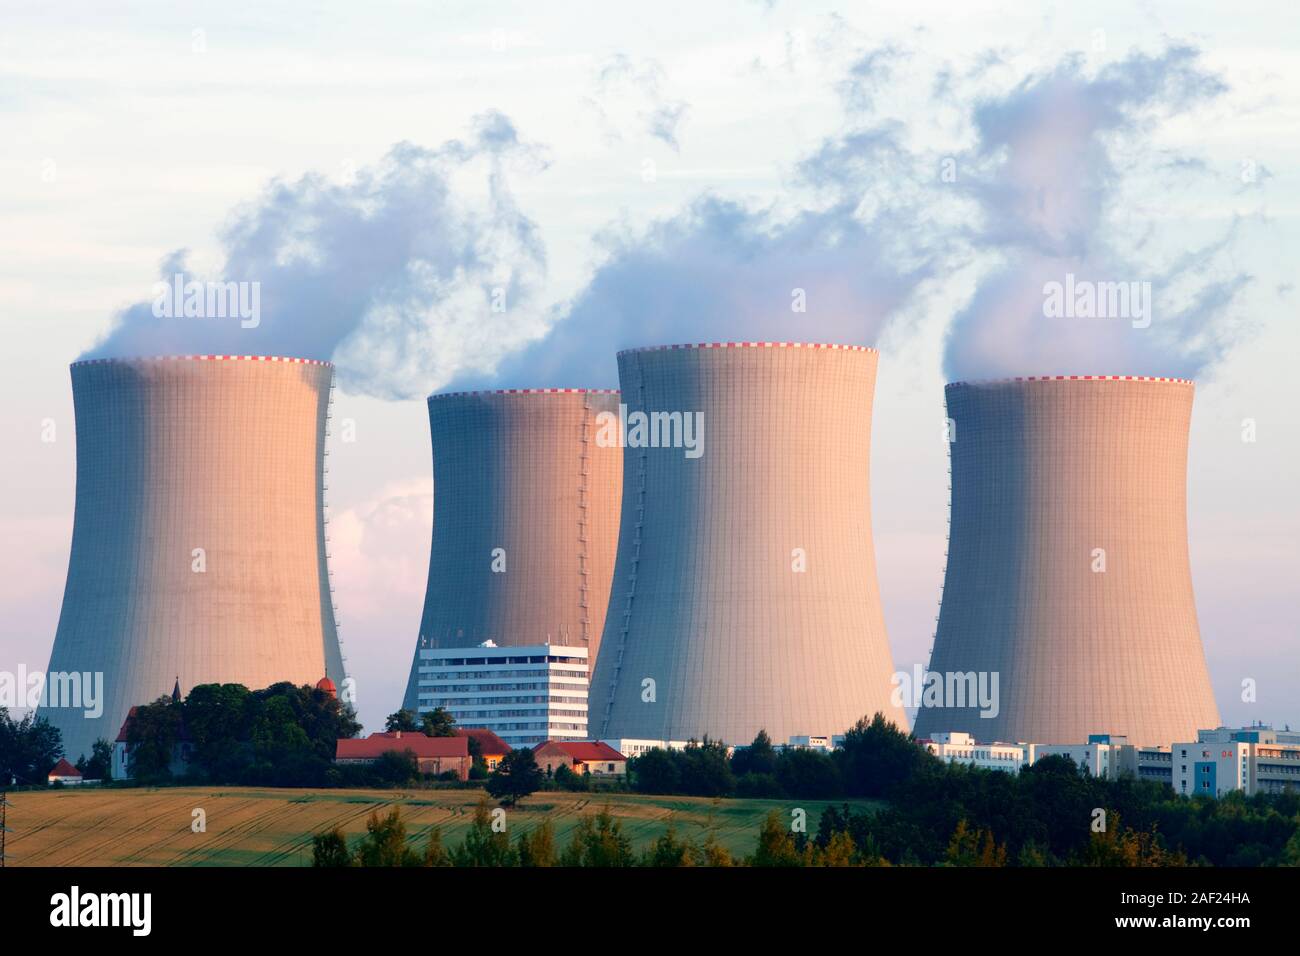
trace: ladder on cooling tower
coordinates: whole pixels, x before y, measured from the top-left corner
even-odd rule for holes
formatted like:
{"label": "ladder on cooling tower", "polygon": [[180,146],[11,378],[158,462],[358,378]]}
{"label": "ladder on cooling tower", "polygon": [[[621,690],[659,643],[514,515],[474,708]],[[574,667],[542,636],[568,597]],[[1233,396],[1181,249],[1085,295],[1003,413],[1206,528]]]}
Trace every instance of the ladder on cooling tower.
{"label": "ladder on cooling tower", "polygon": [[[589,392],[583,392],[583,414],[580,439],[580,463],[578,487],[578,542],[579,597],[581,638],[584,645],[590,650],[590,624],[588,594],[587,535],[588,500],[590,460],[589,451],[589,426],[592,408]],[[588,678],[595,662],[588,659]]]}
{"label": "ladder on cooling tower", "polygon": [[[611,716],[628,637],[632,607],[635,595],[644,520],[648,453],[643,446],[637,456],[638,470],[636,519],[634,525],[634,536],[631,546],[629,560],[628,588],[619,635],[619,643],[609,685],[609,695],[606,701],[601,730],[602,739],[608,732],[608,722]],[[643,381],[638,384],[638,400],[641,408],[645,407],[644,385]]]}
{"label": "ladder on cooling tower", "polygon": [[10,831],[6,825],[7,805],[7,795],[5,791],[0,791],[0,868],[5,867],[5,849],[6,833]]}

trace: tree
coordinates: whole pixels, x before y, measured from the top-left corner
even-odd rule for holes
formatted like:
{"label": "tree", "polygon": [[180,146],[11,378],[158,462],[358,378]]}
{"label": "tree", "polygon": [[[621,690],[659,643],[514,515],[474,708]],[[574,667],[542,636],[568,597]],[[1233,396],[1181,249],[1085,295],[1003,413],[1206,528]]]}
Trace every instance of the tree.
{"label": "tree", "polygon": [[1103,831],[1090,831],[1090,840],[1079,857],[1079,865],[1090,867],[1157,867],[1186,865],[1186,859],[1180,854],[1171,854],[1162,846],[1154,827],[1143,832],[1122,826],[1119,814],[1111,812],[1106,827]]}
{"label": "tree", "polygon": [[444,848],[442,839],[441,828],[435,826],[431,828],[426,846],[423,863],[424,867],[448,867],[452,865],[450,856]]}
{"label": "tree", "polygon": [[770,738],[765,729],[760,729],[749,747],[736,750],[731,760],[732,773],[739,777],[746,774],[769,775],[776,773],[777,755]]}
{"label": "tree", "polygon": [[370,766],[371,774],[374,780],[382,785],[401,787],[409,783],[418,775],[418,761],[412,750],[400,751],[391,750],[383,753]]}
{"label": "tree", "polygon": [[554,772],[553,779],[556,786],[566,791],[581,792],[590,790],[590,775],[587,771],[580,775],[576,773],[566,765],[560,765]]}
{"label": "tree", "polygon": [[112,745],[105,738],[99,738],[93,743],[91,756],[88,758],[83,755],[76,763],[76,767],[86,780],[106,780],[111,776],[112,754]]}
{"label": "tree", "polygon": [[635,866],[630,839],[623,833],[621,823],[613,818],[610,808],[606,807],[594,816],[584,814],[575,830],[572,840],[562,859],[562,865],[603,868]]}
{"label": "tree", "polygon": [[260,709],[257,700],[247,687],[239,684],[204,684],[192,688],[186,699],[183,713],[186,730],[194,746],[193,761],[196,770],[212,780],[224,782],[243,782],[249,779],[248,769],[252,762],[251,742],[251,726]]}
{"label": "tree", "polygon": [[454,717],[442,707],[437,707],[432,711],[422,715],[421,722],[422,729],[426,736],[433,737],[453,737],[457,736]]}
{"label": "tree", "polygon": [[670,794],[679,792],[681,785],[681,775],[673,752],[655,747],[630,760],[628,766],[633,789],[640,793]]}
{"label": "tree", "polygon": [[777,758],[775,776],[782,792],[787,796],[799,799],[827,799],[839,796],[843,790],[839,769],[830,755],[819,751],[807,748],[787,748]]}
{"label": "tree", "polygon": [[694,867],[731,867],[736,864],[731,853],[718,839],[715,831],[710,829],[701,843],[693,849],[692,856]]}
{"label": "tree", "polygon": [[348,849],[346,839],[340,827],[336,826],[331,830],[313,836],[313,867],[346,867],[352,865],[352,859]]}
{"label": "tree", "polygon": [[798,867],[803,865],[804,861],[796,846],[788,828],[784,826],[778,811],[772,810],[767,814],[761,827],[757,846],[754,854],[750,859],[750,865],[757,867]]}
{"label": "tree", "polygon": [[494,830],[487,800],[483,798],[476,807],[473,822],[462,845],[452,850],[451,857],[453,865],[459,867],[507,867],[516,865],[518,858],[511,847],[508,835],[504,830],[498,831]]}
{"label": "tree", "polygon": [[44,784],[49,772],[64,754],[60,731],[42,717],[38,717],[30,710],[20,721],[14,721],[6,708],[0,706],[0,786],[8,785],[12,777],[22,784]]}
{"label": "tree", "polygon": [[152,703],[138,706],[128,725],[127,742],[129,746],[129,773],[138,779],[167,778],[171,776],[171,765],[176,745],[179,741],[183,717],[183,706],[168,695],[160,697]]}
{"label": "tree", "polygon": [[674,825],[670,823],[666,831],[657,838],[643,855],[642,865],[647,867],[668,868],[690,867],[694,865],[697,851],[692,842],[678,839]]}
{"label": "tree", "polygon": [[1006,865],[1007,851],[1005,845],[997,844],[991,830],[987,829],[975,830],[968,826],[967,821],[963,818],[958,823],[949,842],[946,857],[947,862],[954,866],[979,867],[1002,867]]}
{"label": "tree", "polygon": [[550,820],[543,820],[539,825],[520,835],[517,847],[517,854],[520,866],[532,868],[556,866],[557,862],[554,828]]}
{"label": "tree", "polygon": [[416,713],[408,709],[401,709],[386,718],[385,726],[386,732],[416,732],[421,730],[422,726],[418,721]]}
{"label": "tree", "polygon": [[395,807],[382,818],[377,810],[372,813],[367,822],[367,834],[358,845],[355,855],[356,864],[365,867],[407,867],[420,865],[422,859],[406,847],[406,830],[399,807]]}
{"label": "tree", "polygon": [[497,768],[489,777],[486,784],[487,792],[507,806],[513,806],[521,799],[533,793],[542,786],[543,774],[537,764],[532,750],[526,747],[513,749],[503,757]]}
{"label": "tree", "polygon": [[828,841],[825,849],[819,849],[814,852],[814,862],[816,866],[824,867],[837,868],[858,866],[858,856],[856,847],[852,838],[847,831],[842,830],[833,834]]}
{"label": "tree", "polygon": [[701,742],[689,741],[685,749],[675,752],[681,767],[682,792],[689,795],[716,797],[734,793],[736,784],[725,744],[705,736]]}
{"label": "tree", "polygon": [[915,744],[911,737],[878,712],[869,722],[864,717],[847,731],[842,746],[835,752],[847,795],[878,798],[890,796],[897,786],[910,779],[928,764],[938,765],[939,760]]}

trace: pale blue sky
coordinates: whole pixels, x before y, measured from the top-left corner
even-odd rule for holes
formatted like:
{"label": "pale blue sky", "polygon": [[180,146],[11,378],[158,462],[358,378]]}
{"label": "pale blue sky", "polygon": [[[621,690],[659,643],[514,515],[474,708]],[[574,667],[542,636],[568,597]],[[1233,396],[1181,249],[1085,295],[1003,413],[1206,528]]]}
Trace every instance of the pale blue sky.
{"label": "pale blue sky", "polygon": [[[229,4],[61,4],[55,11],[4,3],[0,71],[0,315],[6,346],[0,353],[0,670],[45,668],[57,620],[72,522],[75,454],[67,364],[106,335],[115,312],[149,297],[163,257],[187,247],[195,271],[221,270],[224,227],[257,216],[266,183],[316,173],[344,195],[403,140],[435,152],[450,140],[473,141],[475,117],[498,110],[523,144],[503,165],[511,223],[530,222],[539,246],[530,255],[488,228],[484,248],[525,293],[504,316],[475,319],[454,290],[440,306],[403,316],[412,352],[398,366],[374,359],[373,342],[349,342],[355,387],[339,396],[335,415],[357,420],[357,442],[331,448],[331,509],[342,640],[370,729],[399,704],[423,600],[431,508],[428,433],[423,401],[371,398],[359,392],[418,395],[457,379],[492,379],[493,364],[570,312],[576,324],[542,343],[620,342],[641,327],[627,295],[633,279],[701,283],[695,304],[711,316],[740,301],[732,242],[759,236],[753,277],[787,255],[800,220],[826,233],[857,222],[863,235],[828,259],[809,259],[810,285],[847,273],[836,316],[754,320],[763,337],[815,338],[857,308],[882,311],[843,336],[881,339],[872,490],[881,585],[896,666],[927,661],[942,576],[946,506],[942,341],[955,316],[993,298],[988,278],[1042,253],[993,229],[1005,215],[1034,218],[1005,193],[1050,173],[1051,224],[1083,238],[1089,263],[1140,263],[1145,272],[1111,278],[1179,277],[1169,311],[1248,276],[1207,329],[1231,340],[1199,380],[1189,475],[1189,530],[1202,633],[1223,718],[1300,724],[1298,416],[1291,390],[1300,337],[1294,318],[1300,137],[1300,15],[1277,4],[913,4],[905,13],[848,5],[741,2],[642,5],[461,3],[280,4],[232,12]],[[1225,87],[1173,110],[1151,109],[1097,133],[1032,113],[1042,79],[1079,57],[1050,118],[1080,117],[1115,95],[1105,76],[1133,78],[1181,44],[1197,49],[1196,73]],[[445,180],[464,229],[501,207],[486,202],[486,153],[450,170]],[[1020,361],[1037,360],[1041,343],[999,326],[994,308],[984,338]],[[692,339],[749,327],[704,319],[696,337],[689,304],[652,332]],[[682,213],[704,194],[736,205],[743,229]],[[554,367],[590,378],[555,385],[607,384],[613,368],[578,353]],[[997,193],[937,187],[945,156]],[[1068,167],[1052,149],[1073,136],[1104,150]],[[411,210],[417,234],[437,238],[442,222]],[[1008,147],[979,117],[991,115],[1025,164],[994,149]],[[1258,680],[1258,703],[1240,701],[1245,678]],[[1244,418],[1257,420],[1258,441],[1240,441]],[[1160,86],[1147,105],[1176,100],[1181,92]],[[55,421],[57,441],[41,442],[43,420]],[[1015,116],[1038,124],[1021,137]]]}

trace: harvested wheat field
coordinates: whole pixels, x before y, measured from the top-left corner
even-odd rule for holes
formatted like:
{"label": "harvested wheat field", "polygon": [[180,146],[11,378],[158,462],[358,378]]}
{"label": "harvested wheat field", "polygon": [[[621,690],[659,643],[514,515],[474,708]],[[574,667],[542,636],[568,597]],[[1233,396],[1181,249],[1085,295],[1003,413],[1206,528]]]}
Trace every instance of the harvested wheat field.
{"label": "harvested wheat field", "polygon": [[[422,850],[431,826],[441,826],[445,846],[461,842],[483,791],[287,790],[223,787],[135,789],[84,788],[10,793],[7,866],[310,866],[312,835],[338,825],[353,839],[363,833],[369,814],[400,805],[411,845]],[[550,818],[562,847],[580,817],[608,806],[638,851],[674,824],[680,836],[699,839],[710,827],[733,854],[751,853],[764,815],[774,808],[788,817],[793,806],[805,808],[811,833],[828,802],[645,796],[628,794],[537,793],[507,814],[512,834]],[[199,810],[206,819],[206,832],[193,832]]]}

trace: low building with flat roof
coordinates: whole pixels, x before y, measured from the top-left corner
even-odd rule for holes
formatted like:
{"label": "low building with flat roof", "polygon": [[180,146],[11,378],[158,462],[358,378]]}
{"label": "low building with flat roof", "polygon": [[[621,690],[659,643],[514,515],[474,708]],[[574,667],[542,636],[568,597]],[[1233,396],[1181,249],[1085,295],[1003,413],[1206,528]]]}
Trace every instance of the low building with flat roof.
{"label": "low building with flat roof", "polygon": [[982,768],[1018,773],[1024,764],[1032,762],[1032,745],[996,742],[980,743],[968,732],[935,732],[917,743],[933,755],[948,763],[960,763]]}
{"label": "low building with flat roof", "polygon": [[1189,796],[1198,794],[1218,797],[1235,790],[1251,795],[1257,793],[1282,793],[1289,789],[1300,790],[1300,731],[1276,730],[1263,725],[1244,728],[1220,728],[1200,730],[1196,742],[1174,742],[1172,749],[1172,773],[1174,789],[1177,793]]}

